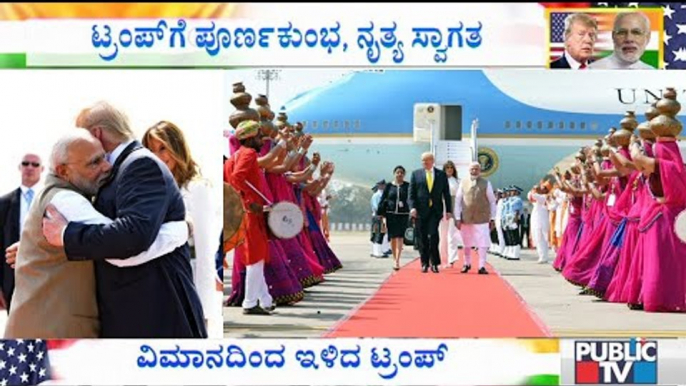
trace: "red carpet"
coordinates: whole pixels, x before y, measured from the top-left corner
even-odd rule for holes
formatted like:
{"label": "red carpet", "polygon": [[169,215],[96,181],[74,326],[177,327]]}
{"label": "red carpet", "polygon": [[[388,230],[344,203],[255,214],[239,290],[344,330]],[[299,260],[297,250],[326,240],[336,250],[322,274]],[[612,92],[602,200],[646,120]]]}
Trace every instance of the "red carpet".
{"label": "red carpet", "polygon": [[509,284],[488,265],[489,275],[478,275],[474,268],[467,274],[459,273],[463,263],[459,262],[449,269],[440,268],[440,273],[421,273],[419,258],[392,275],[367,302],[363,304],[327,333],[325,337],[383,337],[387,338],[404,337],[433,338],[478,338],[551,337],[547,329],[538,319]]}

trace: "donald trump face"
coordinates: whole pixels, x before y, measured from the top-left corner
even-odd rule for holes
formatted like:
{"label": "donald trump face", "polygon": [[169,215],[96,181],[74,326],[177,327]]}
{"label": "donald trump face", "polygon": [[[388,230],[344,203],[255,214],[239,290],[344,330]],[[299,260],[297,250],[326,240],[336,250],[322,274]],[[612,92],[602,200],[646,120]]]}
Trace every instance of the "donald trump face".
{"label": "donald trump face", "polygon": [[565,21],[565,48],[568,54],[575,60],[581,63],[585,63],[592,58],[594,51],[594,46],[597,39],[597,21],[588,15],[582,13],[570,15]]}

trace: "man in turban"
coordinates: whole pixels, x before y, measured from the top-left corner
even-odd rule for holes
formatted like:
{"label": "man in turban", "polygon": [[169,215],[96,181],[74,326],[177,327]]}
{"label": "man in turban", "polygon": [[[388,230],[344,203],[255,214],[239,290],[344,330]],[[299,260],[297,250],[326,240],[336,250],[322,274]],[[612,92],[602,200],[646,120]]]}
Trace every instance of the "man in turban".
{"label": "man in turban", "polygon": [[264,274],[264,265],[269,257],[267,227],[264,214],[264,206],[268,204],[263,197],[263,189],[258,162],[258,153],[262,146],[262,137],[260,133],[260,123],[252,120],[240,122],[234,135],[240,144],[240,148],[228,160],[225,165],[225,180],[235,188],[240,193],[243,205],[247,213],[246,220],[246,232],[245,241],[235,249],[242,249],[243,262],[246,266],[245,295],[242,306],[245,314],[268,315],[273,308],[273,299],[269,293]]}

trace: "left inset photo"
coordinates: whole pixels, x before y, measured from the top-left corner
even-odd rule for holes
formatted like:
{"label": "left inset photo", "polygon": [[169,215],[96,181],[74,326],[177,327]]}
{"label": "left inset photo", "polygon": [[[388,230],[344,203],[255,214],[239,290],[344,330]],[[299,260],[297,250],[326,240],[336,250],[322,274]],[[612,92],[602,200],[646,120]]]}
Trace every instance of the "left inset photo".
{"label": "left inset photo", "polygon": [[36,70],[0,72],[0,128],[2,137],[0,156],[0,246],[5,255],[0,264],[0,329],[5,339],[124,338],[221,338],[223,334],[222,301],[223,281],[221,245],[222,225],[222,166],[219,162],[223,125],[222,74],[212,71],[139,70]]}

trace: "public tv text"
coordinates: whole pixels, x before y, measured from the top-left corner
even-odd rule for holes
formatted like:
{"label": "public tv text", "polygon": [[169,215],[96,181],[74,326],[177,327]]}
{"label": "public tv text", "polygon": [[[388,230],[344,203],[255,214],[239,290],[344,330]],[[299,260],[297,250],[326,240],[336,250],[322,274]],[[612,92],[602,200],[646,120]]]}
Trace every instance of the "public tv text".
{"label": "public tv text", "polygon": [[577,384],[657,384],[657,374],[658,350],[656,341],[639,340],[633,339],[629,341],[575,341],[575,372]]}

